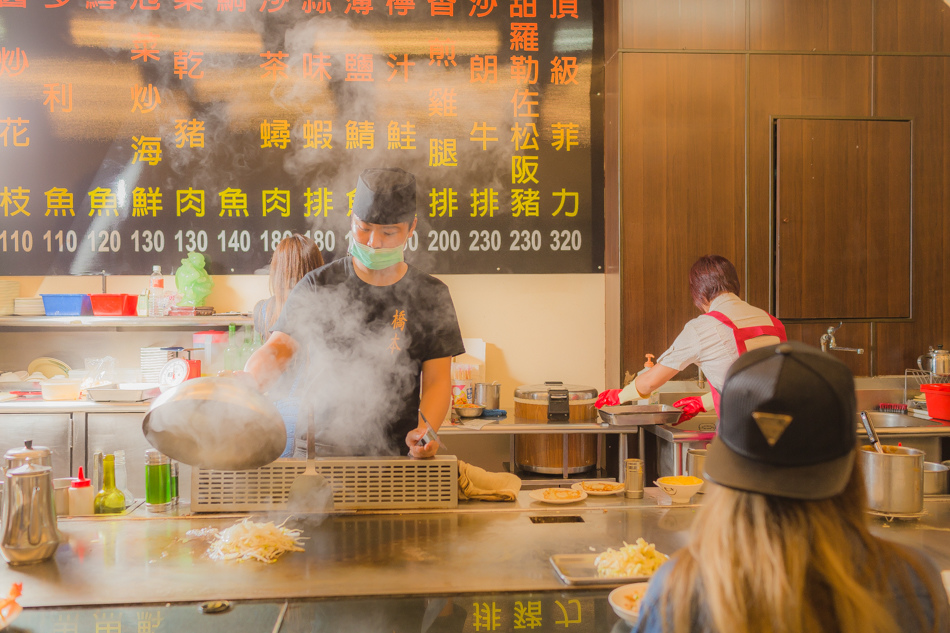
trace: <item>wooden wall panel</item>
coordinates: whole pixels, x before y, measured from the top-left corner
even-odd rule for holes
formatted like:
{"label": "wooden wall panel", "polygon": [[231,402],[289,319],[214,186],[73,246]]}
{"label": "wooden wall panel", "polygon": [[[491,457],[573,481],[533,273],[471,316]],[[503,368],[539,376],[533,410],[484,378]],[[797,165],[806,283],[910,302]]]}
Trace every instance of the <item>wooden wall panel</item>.
{"label": "wooden wall panel", "polygon": [[874,0],[874,52],[887,52],[950,53],[950,6],[945,2],[933,0]]}
{"label": "wooden wall panel", "polygon": [[781,319],[895,319],[911,317],[910,278],[911,181],[910,156],[911,125],[909,121],[782,118],[776,120],[775,149],[776,316]]}
{"label": "wooden wall panel", "polygon": [[771,308],[770,272],[773,264],[770,258],[769,246],[771,242],[771,165],[772,117],[789,116],[867,117],[870,113],[870,59],[862,56],[753,55],[750,59],[749,80],[750,105],[749,128],[749,261],[748,302],[764,309]]}
{"label": "wooden wall panel", "polygon": [[622,5],[622,47],[627,49],[724,50],[745,49],[746,0],[680,0],[673,2],[666,0],[625,0]]}
{"label": "wooden wall panel", "polygon": [[660,354],[670,345],[686,321],[698,314],[689,297],[687,275],[689,267],[701,254],[718,253],[730,258],[741,271],[744,264],[744,197],[743,162],[745,102],[745,58],[740,55],[622,53],[622,207],[623,359],[627,370],[640,368],[644,353]]}
{"label": "wooden wall panel", "polygon": [[872,0],[750,0],[750,46],[751,50],[842,52],[867,52],[871,50]]}
{"label": "wooden wall panel", "polygon": [[901,374],[905,368],[916,368],[916,358],[931,345],[941,344],[950,349],[950,293],[950,209],[950,82],[950,57],[881,57],[876,61],[874,110],[878,115],[909,117],[913,122],[913,210],[914,322],[910,324],[883,323],[878,326],[879,373]]}

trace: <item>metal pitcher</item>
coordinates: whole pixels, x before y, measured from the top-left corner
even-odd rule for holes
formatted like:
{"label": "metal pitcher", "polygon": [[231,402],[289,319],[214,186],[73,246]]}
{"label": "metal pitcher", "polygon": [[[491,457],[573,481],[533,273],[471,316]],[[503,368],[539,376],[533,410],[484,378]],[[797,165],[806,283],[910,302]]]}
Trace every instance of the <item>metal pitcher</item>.
{"label": "metal pitcher", "polygon": [[5,472],[5,494],[2,516],[2,537],[0,541],[0,553],[10,565],[24,565],[48,560],[54,555],[59,543],[59,535],[53,499],[52,470],[49,466],[28,463]]}
{"label": "metal pitcher", "polygon": [[917,362],[919,368],[923,371],[927,371],[935,375],[942,376],[946,376],[950,375],[950,351],[942,349],[943,345],[938,345],[936,349],[930,347],[928,353],[918,357]]}
{"label": "metal pitcher", "polygon": [[33,440],[25,440],[23,448],[14,448],[7,451],[4,455],[4,470],[11,470],[28,463],[52,467],[51,454],[51,449],[41,446],[33,446]]}

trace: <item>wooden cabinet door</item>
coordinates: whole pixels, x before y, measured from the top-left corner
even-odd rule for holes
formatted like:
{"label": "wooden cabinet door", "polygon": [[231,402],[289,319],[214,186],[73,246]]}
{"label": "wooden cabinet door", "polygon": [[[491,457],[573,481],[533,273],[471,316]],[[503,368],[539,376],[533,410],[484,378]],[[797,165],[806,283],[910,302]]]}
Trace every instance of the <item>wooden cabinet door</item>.
{"label": "wooden cabinet door", "polygon": [[904,120],[777,118],[775,122],[775,177],[776,315],[781,319],[906,319],[911,317],[911,122]]}

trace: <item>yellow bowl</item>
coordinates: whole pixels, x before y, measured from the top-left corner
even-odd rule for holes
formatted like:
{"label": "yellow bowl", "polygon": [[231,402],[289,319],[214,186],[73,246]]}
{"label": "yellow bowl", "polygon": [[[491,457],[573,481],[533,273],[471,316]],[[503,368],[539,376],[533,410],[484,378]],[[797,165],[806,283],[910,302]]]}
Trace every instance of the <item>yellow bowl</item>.
{"label": "yellow bowl", "polygon": [[698,477],[688,476],[679,476],[677,477],[662,477],[655,481],[656,485],[667,494],[670,496],[672,503],[677,504],[687,504],[695,493],[696,494],[703,485],[704,481]]}

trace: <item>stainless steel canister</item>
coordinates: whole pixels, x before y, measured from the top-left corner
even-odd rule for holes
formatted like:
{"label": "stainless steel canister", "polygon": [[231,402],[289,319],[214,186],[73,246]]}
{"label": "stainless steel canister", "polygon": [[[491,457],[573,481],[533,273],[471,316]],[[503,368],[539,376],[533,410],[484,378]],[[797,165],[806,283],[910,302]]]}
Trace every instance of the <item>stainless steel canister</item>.
{"label": "stainless steel canister", "polygon": [[923,451],[911,448],[882,445],[883,453],[878,453],[871,445],[863,445],[859,451],[859,458],[862,466],[870,509],[885,514],[915,514],[923,511],[923,477],[924,455]]}
{"label": "stainless steel canister", "polygon": [[923,494],[927,495],[942,494],[947,494],[948,490],[948,466],[942,463],[924,462],[923,487]]}
{"label": "stainless steel canister", "polygon": [[497,382],[492,383],[475,383],[474,388],[474,403],[483,406],[487,409],[500,409],[500,392],[501,384]]}
{"label": "stainless steel canister", "polygon": [[687,450],[687,474],[704,480],[703,485],[699,488],[698,493],[704,493],[705,484],[704,469],[704,464],[706,457],[707,449],[696,449],[692,448]]}
{"label": "stainless steel canister", "polygon": [[41,446],[33,446],[33,440],[25,440],[24,447],[11,449],[4,454],[5,470],[14,469],[27,463],[28,462],[39,465],[52,467],[51,456],[51,452],[49,448]]}
{"label": "stainless steel canister", "polygon": [[643,459],[631,458],[625,460],[625,486],[624,491],[625,497],[639,499],[644,497],[644,482]]}

